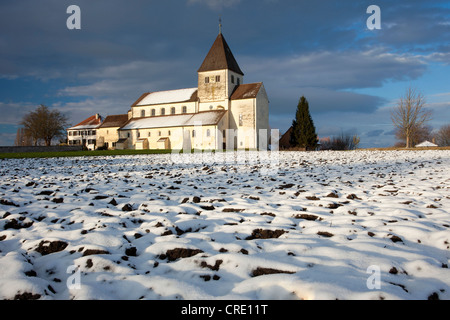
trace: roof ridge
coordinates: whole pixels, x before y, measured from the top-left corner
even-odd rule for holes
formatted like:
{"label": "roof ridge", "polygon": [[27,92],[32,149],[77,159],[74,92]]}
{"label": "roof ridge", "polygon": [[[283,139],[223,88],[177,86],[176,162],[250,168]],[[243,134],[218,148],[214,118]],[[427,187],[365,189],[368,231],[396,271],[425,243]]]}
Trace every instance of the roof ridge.
{"label": "roof ridge", "polygon": [[75,127],[87,124],[93,121],[93,120],[97,120],[99,121],[98,125],[100,125],[102,122],[102,118],[99,114],[97,119],[96,115],[97,117],[97,114],[95,114],[82,121],[74,126],[70,127],[72,128],[76,128]]}

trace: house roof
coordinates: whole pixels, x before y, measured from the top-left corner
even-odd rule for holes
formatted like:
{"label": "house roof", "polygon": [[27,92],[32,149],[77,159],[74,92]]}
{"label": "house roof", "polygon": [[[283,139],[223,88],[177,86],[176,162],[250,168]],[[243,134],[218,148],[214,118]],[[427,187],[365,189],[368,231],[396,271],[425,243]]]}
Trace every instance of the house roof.
{"label": "house roof", "polygon": [[100,125],[102,124],[102,117],[98,114],[96,114],[86,119],[74,126],[68,129],[69,130],[91,129],[95,129],[96,128]]}
{"label": "house roof", "polygon": [[291,134],[292,136],[293,127],[291,126],[281,137],[279,140],[279,147],[283,149],[287,149],[292,147],[291,143],[290,142]]}
{"label": "house roof", "polygon": [[151,105],[166,104],[184,102],[192,102],[197,100],[197,94],[198,88],[190,88],[186,89],[181,89],[165,91],[153,92],[149,92],[142,95],[131,107],[140,106],[146,106]]}
{"label": "house roof", "polygon": [[416,145],[415,147],[437,147],[437,145],[433,143],[428,141],[425,141],[421,143]]}
{"label": "house roof", "polygon": [[111,115],[106,117],[103,122],[99,127],[100,128],[101,128],[122,127],[128,120],[128,116],[127,114],[124,114],[120,115]]}
{"label": "house roof", "polygon": [[211,111],[206,111],[193,114],[181,114],[175,115],[157,116],[133,119],[130,119],[128,123],[120,129],[122,130],[145,129],[175,127],[193,126],[200,125],[204,126],[209,125],[215,125],[219,123],[223,116],[227,111],[223,110],[215,110]]}
{"label": "house roof", "polygon": [[198,72],[202,72],[227,69],[235,72],[239,74],[244,75],[233,55],[225,39],[220,32],[207,55],[199,69]]}
{"label": "house roof", "polygon": [[235,88],[230,98],[232,100],[236,100],[247,99],[256,98],[256,97],[260,90],[262,86],[262,82],[258,82],[260,83],[242,84],[240,85]]}

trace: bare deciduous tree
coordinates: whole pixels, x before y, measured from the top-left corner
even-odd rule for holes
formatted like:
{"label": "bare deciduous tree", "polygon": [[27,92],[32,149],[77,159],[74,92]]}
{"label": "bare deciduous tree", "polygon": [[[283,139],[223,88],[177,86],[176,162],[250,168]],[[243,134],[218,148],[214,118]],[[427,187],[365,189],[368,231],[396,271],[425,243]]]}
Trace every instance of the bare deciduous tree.
{"label": "bare deciduous tree", "polygon": [[360,137],[356,134],[352,136],[348,134],[341,133],[339,136],[334,136],[330,139],[324,140],[321,141],[321,150],[353,150],[357,149],[360,142]]}
{"label": "bare deciduous tree", "polygon": [[441,127],[437,133],[437,142],[439,146],[450,146],[450,124],[449,124]]}
{"label": "bare deciduous tree", "polygon": [[46,146],[50,146],[53,138],[59,137],[65,135],[65,127],[67,124],[67,118],[58,111],[56,110],[51,110],[46,106],[40,105],[36,110],[25,115],[21,123],[23,126],[27,135],[33,140],[35,146],[41,138],[44,141]]}
{"label": "bare deciduous tree", "polygon": [[[426,140],[431,141],[433,140],[433,132],[432,134],[433,129],[431,126],[423,125],[412,130],[413,132],[410,138],[410,141],[411,145],[415,145],[422,142]],[[399,129],[397,129],[395,133],[396,138],[399,140],[397,146],[405,147],[406,145],[406,137],[405,132]]]}
{"label": "bare deciduous tree", "polygon": [[404,136],[406,140],[406,147],[410,149],[412,142],[412,138],[417,128],[421,128],[427,122],[431,119],[431,112],[425,109],[425,99],[423,95],[414,88],[409,87],[406,91],[405,95],[401,97],[397,105],[391,113],[391,118],[395,126]]}
{"label": "bare deciduous tree", "polygon": [[24,128],[19,128],[16,133],[15,146],[31,146],[32,144],[32,140],[30,136],[29,136]]}

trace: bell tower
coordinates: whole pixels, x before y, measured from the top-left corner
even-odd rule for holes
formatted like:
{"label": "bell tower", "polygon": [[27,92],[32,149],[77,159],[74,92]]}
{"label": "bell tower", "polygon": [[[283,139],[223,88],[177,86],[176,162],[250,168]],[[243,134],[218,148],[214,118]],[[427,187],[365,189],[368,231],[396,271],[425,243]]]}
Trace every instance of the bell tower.
{"label": "bell tower", "polygon": [[214,102],[228,100],[236,87],[240,84],[243,84],[243,78],[244,74],[240,68],[229,47],[222,33],[222,25],[220,20],[219,29],[219,33],[216,39],[198,71],[198,97],[201,103],[206,102]]}

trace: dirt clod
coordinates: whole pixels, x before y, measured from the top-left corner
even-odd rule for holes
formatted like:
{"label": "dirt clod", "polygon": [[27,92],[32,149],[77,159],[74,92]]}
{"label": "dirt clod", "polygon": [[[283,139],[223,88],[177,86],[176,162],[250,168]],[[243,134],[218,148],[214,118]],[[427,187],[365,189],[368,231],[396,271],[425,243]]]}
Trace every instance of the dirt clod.
{"label": "dirt clod", "polygon": [[58,241],[41,241],[39,244],[38,248],[35,250],[43,255],[46,255],[64,250],[68,245],[66,242],[57,240]]}
{"label": "dirt clod", "polygon": [[296,273],[292,271],[285,271],[271,268],[267,268],[259,267],[257,269],[253,270],[251,276],[253,277],[270,274],[277,274],[281,273],[290,274]]}
{"label": "dirt clod", "polygon": [[272,230],[264,229],[266,230],[260,229],[254,229],[250,237],[249,235],[245,240],[262,239],[277,238],[279,237],[287,231],[285,231],[280,229],[276,230]]}
{"label": "dirt clod", "polygon": [[173,249],[167,250],[165,254],[163,254],[159,255],[159,258],[163,260],[167,258],[169,262],[170,261],[174,261],[180,258],[185,258],[193,256],[199,253],[203,253],[203,251],[198,249],[178,248]]}

